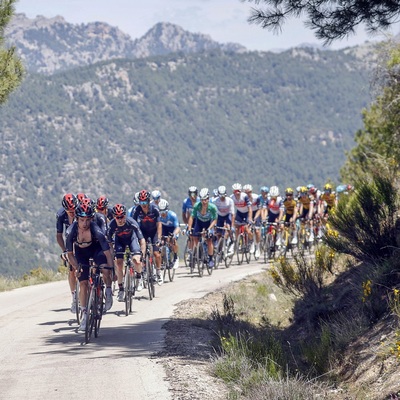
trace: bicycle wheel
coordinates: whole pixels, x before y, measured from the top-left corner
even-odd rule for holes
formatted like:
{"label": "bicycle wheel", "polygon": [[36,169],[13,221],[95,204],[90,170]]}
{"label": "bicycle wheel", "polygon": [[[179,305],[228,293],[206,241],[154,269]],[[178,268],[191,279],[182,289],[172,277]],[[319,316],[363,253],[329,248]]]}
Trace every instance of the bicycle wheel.
{"label": "bicycle wheel", "polygon": [[266,238],[265,248],[264,255],[265,262],[266,262],[274,257],[275,250],[274,237],[272,233],[267,233]]}
{"label": "bicycle wheel", "polygon": [[303,255],[305,250],[306,244],[307,246],[306,241],[307,239],[305,233],[305,229],[303,229],[301,228],[298,233],[298,250],[301,255]]}
{"label": "bicycle wheel", "polygon": [[76,317],[78,325],[80,324],[81,318],[81,308],[79,299],[80,297],[80,283],[78,279],[76,279],[76,284],[75,288],[74,299],[76,306]]}
{"label": "bicycle wheel", "polygon": [[249,264],[251,259],[251,251],[252,241],[249,240],[248,235],[246,232],[244,235],[244,257],[246,260],[247,264]]}
{"label": "bicycle wheel", "polygon": [[167,270],[169,267],[169,265],[167,257],[167,250],[165,245],[163,245],[160,252],[161,254],[161,268],[163,271],[163,279],[165,283],[167,275]]}
{"label": "bicycle wheel", "polygon": [[97,288],[97,293],[95,299],[95,308],[96,312],[95,325],[95,337],[97,338],[99,334],[102,317],[104,308],[105,297],[103,281],[101,284],[102,285]]}
{"label": "bicycle wheel", "polygon": [[168,273],[169,281],[172,282],[173,282],[176,270],[175,271],[174,264],[174,254],[170,249],[169,254],[169,258],[168,262],[169,264]]}
{"label": "bicycle wheel", "polygon": [[131,308],[131,300],[132,302],[131,293],[132,277],[130,273],[130,269],[126,268],[124,280],[124,289],[125,299],[124,297],[125,303],[125,315],[128,316],[130,312]]}
{"label": "bicycle wheel", "polygon": [[223,253],[224,257],[225,265],[226,268],[229,268],[232,262],[233,256],[234,256],[234,252],[232,249],[230,254],[229,251],[232,244],[234,247],[234,244],[230,238],[228,238],[228,239],[224,241]]}
{"label": "bicycle wheel", "polygon": [[196,262],[198,270],[198,273],[200,277],[203,277],[204,270],[203,267],[203,252],[204,252],[202,243],[198,243],[198,244],[196,247]]}
{"label": "bicycle wheel", "polygon": [[286,257],[287,252],[288,250],[289,234],[287,230],[288,229],[283,229],[281,240],[281,245],[279,251],[279,256],[282,257]]}
{"label": "bicycle wheel", "polygon": [[224,252],[224,244],[225,242],[223,237],[220,237],[218,241],[216,246],[214,248],[214,260],[215,268],[217,269],[220,263],[223,261],[224,255],[223,250]]}
{"label": "bicycle wheel", "polygon": [[145,265],[146,263],[147,279],[147,286],[149,295],[149,299],[152,300],[154,296],[153,297],[154,285],[154,281],[153,270],[151,265],[149,256],[146,256],[146,260]]}
{"label": "bicycle wheel", "polygon": [[244,239],[243,234],[239,234],[236,245],[236,253],[237,257],[238,265],[241,265],[243,261],[244,257]]}
{"label": "bicycle wheel", "polygon": [[190,262],[189,245],[189,238],[187,238],[185,245],[184,252],[183,254],[185,266],[188,267],[190,266]]}
{"label": "bicycle wheel", "polygon": [[190,274],[193,274],[194,271],[196,266],[195,254],[194,251],[196,249],[191,249],[193,250],[189,252],[189,260]]}
{"label": "bicycle wheel", "polygon": [[95,323],[96,314],[95,303],[95,289],[93,286],[90,290],[89,298],[88,299],[86,311],[87,313],[87,318],[85,330],[85,342],[88,343],[90,341]]}

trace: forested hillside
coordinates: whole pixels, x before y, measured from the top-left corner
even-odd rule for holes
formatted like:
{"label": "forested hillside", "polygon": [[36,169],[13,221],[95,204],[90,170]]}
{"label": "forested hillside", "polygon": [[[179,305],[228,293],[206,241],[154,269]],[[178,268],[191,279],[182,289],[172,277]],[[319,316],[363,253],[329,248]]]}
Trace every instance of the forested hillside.
{"label": "forested hillside", "polygon": [[254,52],[244,54],[215,52],[187,55],[180,54],[136,60],[119,59],[74,69],[49,76],[29,75],[22,86],[0,111],[1,158],[0,177],[1,218],[0,239],[0,272],[8,274],[42,265],[56,267],[59,250],[55,240],[55,213],[65,192],[84,191],[92,197],[107,193],[112,203],[123,201],[129,206],[134,192],[142,188],[158,188],[180,214],[180,205],[189,185],[214,187],[223,184],[229,187],[235,181],[252,184],[258,191],[259,185],[295,186],[311,182],[320,186],[328,178],[336,181],[345,158],[345,151],[351,149],[355,131],[361,127],[361,109],[369,103],[368,73],[362,62],[344,51],[320,51],[309,49],[294,49],[279,54]]}

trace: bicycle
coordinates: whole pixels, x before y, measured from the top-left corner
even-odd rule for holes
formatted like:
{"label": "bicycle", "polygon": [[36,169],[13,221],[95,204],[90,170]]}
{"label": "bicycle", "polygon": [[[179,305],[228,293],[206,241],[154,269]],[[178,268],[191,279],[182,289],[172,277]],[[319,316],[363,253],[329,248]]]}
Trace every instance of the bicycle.
{"label": "bicycle", "polygon": [[304,218],[300,218],[300,226],[298,232],[298,246],[299,252],[303,255],[306,250],[311,254],[311,250],[312,244],[309,240],[311,233],[310,223],[308,219],[307,220]]}
{"label": "bicycle", "polygon": [[[215,268],[218,268],[219,264],[223,261],[225,263],[225,267],[228,268],[230,267],[234,255],[234,251],[229,254],[229,250],[231,246],[234,246],[234,240],[232,236],[232,232],[231,229],[225,226],[223,227],[216,227],[216,229],[220,229],[225,231],[223,235],[219,238],[215,247],[214,248],[214,258]],[[226,236],[228,230],[228,236]]]}
{"label": "bicycle", "polygon": [[188,267],[190,266],[190,243],[191,239],[189,233],[188,235],[186,230],[187,226],[188,225],[184,224],[180,224],[181,227],[185,227],[185,228],[182,233],[184,237],[187,233],[187,238],[185,244],[183,255],[185,266]]}
{"label": "bicycle", "polygon": [[[75,311],[77,323],[79,325],[81,320],[82,314],[82,312],[79,298],[80,292],[80,284],[79,280],[77,276],[75,276],[75,289],[74,293],[73,300],[75,304]],[[64,267],[66,267],[69,271],[71,267],[68,261],[67,261],[61,256],[59,257],[61,257],[63,261]]]}
{"label": "bicycle", "polygon": [[135,274],[130,252],[129,247],[126,247],[124,255],[124,289],[125,315],[128,316],[132,311],[132,300],[136,290],[135,279]]}
{"label": "bicycle", "polygon": [[153,246],[150,238],[149,237],[146,243],[146,247],[145,264],[142,271],[142,275],[144,283],[144,287],[148,289],[149,299],[152,300],[155,296],[155,287],[154,283],[156,274],[155,269],[154,261]]}
{"label": "bicycle", "polygon": [[264,262],[267,263],[271,259],[275,257],[276,247],[275,248],[276,233],[276,229],[277,223],[262,222],[262,232],[261,230],[262,241],[261,239],[264,258]]}
{"label": "bicycle", "polygon": [[163,278],[165,282],[168,270],[169,281],[172,282],[174,278],[175,274],[175,269],[173,268],[174,262],[174,254],[171,248],[171,241],[173,237],[173,234],[169,234],[171,235],[161,237],[162,245],[160,248],[161,258],[161,269],[163,269]]}
{"label": "bicycle", "polygon": [[211,275],[213,269],[209,266],[208,257],[208,246],[206,236],[208,231],[204,230],[200,234],[199,241],[193,250],[193,262],[194,266],[197,265],[199,276],[202,277],[204,273],[204,269],[206,268],[209,275]]}
{"label": "bicycle", "polygon": [[293,254],[293,247],[291,243],[292,236],[292,232],[291,223],[289,222],[284,222],[280,224],[284,225],[283,226],[281,234],[281,243],[278,247],[278,252],[280,257],[286,257],[288,250],[291,250]]}
{"label": "bicycle", "polygon": [[236,251],[238,264],[240,265],[244,262],[243,261],[245,257],[248,264],[250,262],[250,258],[249,241],[248,233],[245,228],[245,224],[243,224],[239,226],[238,232],[238,236],[236,242]]}
{"label": "bicycle", "polygon": [[87,320],[85,330],[85,339],[86,345],[90,340],[94,329],[94,336],[97,338],[99,334],[102,317],[105,303],[105,287],[102,275],[102,269],[111,269],[114,267],[100,267],[94,264],[93,258],[89,262],[89,293],[86,310],[87,310]]}

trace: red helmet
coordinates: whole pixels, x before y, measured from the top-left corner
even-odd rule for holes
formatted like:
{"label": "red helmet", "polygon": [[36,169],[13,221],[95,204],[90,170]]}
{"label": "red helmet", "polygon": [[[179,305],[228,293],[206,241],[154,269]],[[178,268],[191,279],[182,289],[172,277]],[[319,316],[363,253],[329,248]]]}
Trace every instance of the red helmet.
{"label": "red helmet", "polygon": [[117,204],[113,207],[112,212],[115,217],[120,217],[126,215],[126,209],[125,205],[121,204]]}
{"label": "red helmet", "polygon": [[141,190],[139,194],[139,201],[142,202],[149,202],[150,200],[150,192],[146,190]]}
{"label": "red helmet", "polygon": [[83,199],[88,198],[88,196],[84,193],[78,193],[76,197],[77,197],[78,202],[81,203]]}
{"label": "red helmet", "polygon": [[92,207],[94,210],[96,205],[96,204],[93,200],[88,197],[84,198],[80,203],[82,205],[88,205]]}
{"label": "red helmet", "polygon": [[108,206],[109,202],[108,198],[105,196],[101,196],[97,199],[97,203],[96,206],[98,210],[103,210]]}
{"label": "red helmet", "polygon": [[75,215],[78,217],[93,217],[95,213],[92,204],[88,202],[84,202],[86,203],[80,204],[78,205],[75,211]]}
{"label": "red helmet", "polygon": [[71,193],[67,193],[69,194],[65,194],[62,200],[62,204],[63,208],[67,211],[74,211],[76,208],[78,204],[78,201],[75,195]]}

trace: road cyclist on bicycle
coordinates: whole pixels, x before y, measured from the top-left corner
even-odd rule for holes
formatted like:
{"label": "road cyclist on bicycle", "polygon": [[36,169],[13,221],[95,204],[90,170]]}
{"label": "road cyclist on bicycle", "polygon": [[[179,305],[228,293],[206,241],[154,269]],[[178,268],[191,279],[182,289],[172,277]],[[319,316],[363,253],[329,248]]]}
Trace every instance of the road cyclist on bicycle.
{"label": "road cyclist on bicycle", "polygon": [[[190,186],[188,190],[188,197],[183,200],[182,207],[182,220],[187,227],[194,205],[201,200],[198,196],[198,190],[196,186]],[[187,260],[184,261],[188,265],[192,252],[193,246],[193,241],[186,228],[186,232],[182,233],[188,235],[187,246],[187,256],[188,254]],[[195,221],[193,221],[193,226],[195,225]]]}
{"label": "road cyclist on bicycle", "polygon": [[131,257],[136,273],[136,290],[140,292],[143,288],[142,271],[142,265],[141,261],[142,257],[145,253],[146,247],[146,242],[137,222],[132,218],[127,216],[127,211],[125,205],[121,204],[116,204],[112,210],[114,218],[110,223],[108,233],[107,231],[108,240],[114,242],[114,252],[116,260],[116,271],[119,289],[117,299],[120,303],[124,301],[123,272],[124,258],[125,250],[128,245]]}
{"label": "road cyclist on bicycle", "polygon": [[217,207],[208,201],[210,196],[208,188],[201,189],[199,195],[201,201],[195,204],[188,222],[188,231],[190,235],[193,227],[193,247],[196,246],[199,241],[199,237],[202,231],[207,230],[207,236],[208,264],[210,268],[214,268],[213,252],[214,254],[213,237],[213,229],[217,222],[218,213],[217,212]]}
{"label": "road cyclist on bicycle", "polygon": [[244,228],[248,235],[250,234],[250,230],[248,224],[252,222],[252,210],[251,203],[248,197],[242,190],[242,185],[239,183],[234,183],[232,186],[233,194],[229,197],[234,201],[235,211],[232,217],[232,224],[235,228],[235,237],[237,238],[239,235],[239,230],[241,225],[246,226]]}
{"label": "road cyclist on bicycle", "polygon": [[[232,217],[235,211],[234,204],[233,200],[227,196],[227,191],[225,186],[219,186],[217,190],[218,190],[218,198],[215,199],[213,203],[217,208],[217,214],[218,214],[215,232],[217,239],[217,244],[220,237],[224,235],[226,239],[230,236],[231,238],[231,243],[229,247],[227,256],[232,256],[234,253],[234,239],[233,235],[231,231],[232,225]],[[218,228],[219,227],[225,227],[225,230]]]}
{"label": "road cyclist on bicycle", "polygon": [[160,219],[162,226],[162,236],[166,237],[171,236],[170,242],[172,250],[174,254],[173,265],[168,267],[172,267],[176,270],[179,266],[179,259],[178,255],[179,249],[178,244],[178,240],[180,232],[180,226],[177,214],[169,209],[169,203],[164,199],[160,199],[158,206],[160,213]]}
{"label": "road cyclist on bicycle", "polygon": [[283,216],[281,220],[282,223],[290,224],[291,229],[292,233],[292,237],[291,244],[296,245],[298,241],[297,236],[297,231],[295,227],[295,223],[297,218],[297,203],[294,199],[294,190],[291,188],[286,188],[285,193],[285,198],[283,199],[283,203],[284,209]]}
{"label": "road cyclist on bicycle", "polygon": [[161,255],[159,249],[160,241],[162,234],[162,225],[160,219],[160,215],[158,207],[154,204],[150,204],[150,199],[151,195],[149,191],[145,190],[141,190],[138,197],[139,203],[136,208],[133,217],[138,223],[146,242],[149,238],[153,246],[153,252],[155,260],[157,279],[157,284],[162,285],[163,281],[163,276],[161,272]]}
{"label": "road cyclist on bicycle", "polygon": [[305,221],[309,225],[310,233],[308,237],[308,242],[314,242],[313,223],[313,219],[316,209],[316,200],[313,196],[309,194],[306,186],[302,186],[300,189],[299,205],[300,204],[299,216],[298,218]]}
{"label": "road cyclist on bicycle", "polygon": [[68,275],[68,281],[72,297],[72,301],[70,311],[75,314],[77,305],[75,298],[75,291],[76,279],[74,270],[69,263],[65,240],[66,240],[66,234],[68,227],[72,224],[75,219],[75,210],[78,204],[78,201],[75,195],[71,193],[68,193],[63,196],[62,202],[62,208],[57,211],[56,216],[56,239],[58,244],[62,251],[61,258],[68,267],[69,270]]}
{"label": "road cyclist on bicycle", "polygon": [[[248,197],[251,205],[253,220],[254,223],[250,231],[249,238],[252,242],[252,247],[255,246],[249,251],[254,254],[255,259],[258,259],[260,256],[260,250],[261,232],[260,227],[261,229],[261,220],[259,217],[258,219],[254,218],[255,214],[257,213],[259,201],[259,195],[254,193],[253,192],[253,188],[251,184],[247,184],[242,187],[244,191]],[[254,235],[252,231],[254,228]],[[253,235],[255,236],[255,241],[254,239]]]}
{"label": "road cyclist on bicycle", "polygon": [[[269,198],[267,202],[265,207],[267,211],[267,223],[274,223],[278,222],[282,220],[284,209],[283,201],[280,195],[279,188],[278,186],[271,186],[269,193]],[[277,233],[275,240],[275,244],[280,247],[281,243],[281,232],[278,228]]]}
{"label": "road cyclist on bicycle", "polygon": [[[79,327],[80,332],[85,330],[87,318],[86,311],[86,307],[88,296],[88,281],[90,265],[89,259],[93,259],[96,265],[100,267],[113,267],[113,261],[109,244],[106,237],[97,224],[93,222],[94,213],[94,209],[91,205],[85,204],[81,204],[77,206],[75,211],[76,219],[70,226],[67,233],[66,248],[68,252],[68,258],[78,277],[80,285],[80,302],[82,310],[82,316],[81,323]],[[110,309],[112,305],[111,274],[109,269],[103,271],[103,276],[106,287],[106,300],[105,305],[106,311]]]}

